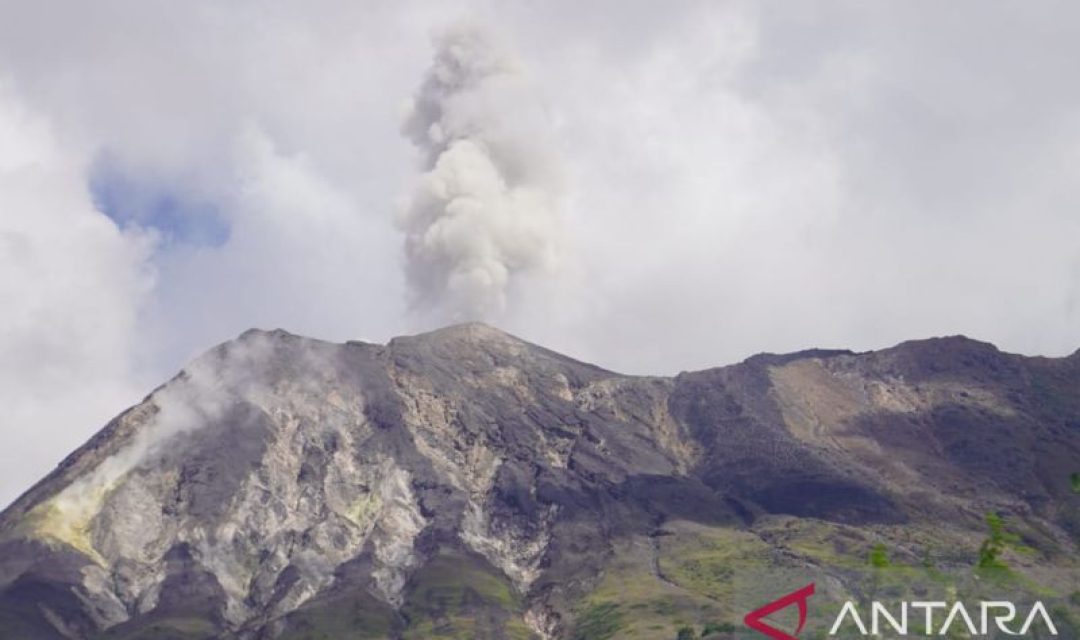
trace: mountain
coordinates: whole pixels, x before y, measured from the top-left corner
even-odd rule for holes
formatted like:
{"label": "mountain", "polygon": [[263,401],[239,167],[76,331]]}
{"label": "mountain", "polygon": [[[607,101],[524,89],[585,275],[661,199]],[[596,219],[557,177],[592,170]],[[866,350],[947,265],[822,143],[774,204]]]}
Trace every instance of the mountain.
{"label": "mountain", "polygon": [[1050,601],[1060,631],[1074,634],[1080,608],[1080,499],[1069,480],[1080,468],[1080,353],[1060,359],[1022,357],[961,336],[918,341],[871,353],[813,350],[787,355],[757,355],[739,364],[669,377],[626,376],[585,364],[477,323],[378,344],[325,342],[276,331],[250,331],[212,350],[109,424],[0,515],[0,639],[299,638],[664,638],[731,636],[747,610],[782,594],[781,585],[815,579],[824,602],[920,588],[985,595],[997,584]]}

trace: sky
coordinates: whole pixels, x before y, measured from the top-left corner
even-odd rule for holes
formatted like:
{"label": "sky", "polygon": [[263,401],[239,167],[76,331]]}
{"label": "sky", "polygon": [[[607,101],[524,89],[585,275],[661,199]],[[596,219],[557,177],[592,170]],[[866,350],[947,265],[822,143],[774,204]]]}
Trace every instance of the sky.
{"label": "sky", "polygon": [[1060,356],[1080,348],[1080,84],[1073,80],[1080,53],[1080,4],[1065,2],[657,2],[636,0],[477,2],[120,0],[20,2],[0,0],[0,407],[0,505],[13,499],[106,423],[205,350],[252,327],[279,328],[324,339],[377,341],[476,318],[581,359],[630,374],[669,374],[735,362],[752,354],[818,347],[878,349],[909,339],[963,333],[1013,352]]}

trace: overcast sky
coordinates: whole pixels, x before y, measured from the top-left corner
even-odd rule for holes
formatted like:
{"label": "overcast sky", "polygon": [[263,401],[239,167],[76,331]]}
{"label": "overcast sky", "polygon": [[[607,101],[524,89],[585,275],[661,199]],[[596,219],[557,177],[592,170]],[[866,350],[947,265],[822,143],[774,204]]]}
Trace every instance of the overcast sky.
{"label": "overcast sky", "polygon": [[579,358],[624,372],[667,374],[737,361],[756,352],[821,347],[875,349],[913,338],[962,333],[1026,354],[1064,355],[1080,345],[1080,5],[1070,2],[542,2],[164,1],[31,2],[0,0],[0,407],[0,505],[15,497],[122,409],[136,402],[196,354],[255,325],[335,340],[390,338],[472,315]]}

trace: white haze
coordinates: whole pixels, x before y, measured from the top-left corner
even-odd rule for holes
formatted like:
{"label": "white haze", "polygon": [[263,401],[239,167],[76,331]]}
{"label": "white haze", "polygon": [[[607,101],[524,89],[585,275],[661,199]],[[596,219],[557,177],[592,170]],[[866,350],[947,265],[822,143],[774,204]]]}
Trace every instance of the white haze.
{"label": "white haze", "polygon": [[829,0],[811,5],[710,1],[486,2],[299,2],[110,0],[34,3],[0,0],[0,406],[0,440],[6,463],[0,472],[0,503],[12,499],[104,424],[206,349],[251,327],[282,328],[331,340],[381,340],[459,319],[483,317],[528,339],[616,370],[663,374],[737,361],[753,353],[812,347],[879,348],[912,338],[961,332],[1018,352],[1063,356],[1080,345],[1080,84],[1070,81],[1080,49],[1080,4],[1057,2],[1015,4],[964,0],[937,5]]}
{"label": "white haze", "polygon": [[[63,489],[52,504],[60,521],[68,523],[85,523],[98,512],[101,500],[128,473],[141,466],[154,463],[156,458],[168,455],[180,437],[211,425],[219,425],[229,409],[241,401],[258,405],[269,389],[260,373],[268,364],[274,352],[273,341],[264,335],[257,334],[229,344],[221,350],[206,354],[192,362],[174,379],[148,397],[153,414],[117,452],[105,459],[90,472]],[[305,357],[318,358],[317,353],[305,352]]]}

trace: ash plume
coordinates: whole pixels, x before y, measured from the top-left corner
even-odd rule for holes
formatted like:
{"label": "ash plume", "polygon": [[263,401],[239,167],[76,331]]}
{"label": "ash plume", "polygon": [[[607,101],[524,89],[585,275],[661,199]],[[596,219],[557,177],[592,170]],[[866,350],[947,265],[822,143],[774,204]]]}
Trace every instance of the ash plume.
{"label": "ash plume", "polygon": [[505,311],[509,289],[518,275],[552,269],[558,257],[559,166],[548,142],[550,130],[546,115],[530,89],[518,61],[487,32],[472,25],[445,31],[435,39],[435,56],[413,99],[402,131],[423,154],[424,168],[399,215],[398,225],[405,235],[405,266],[412,307],[446,321],[489,319]]}

